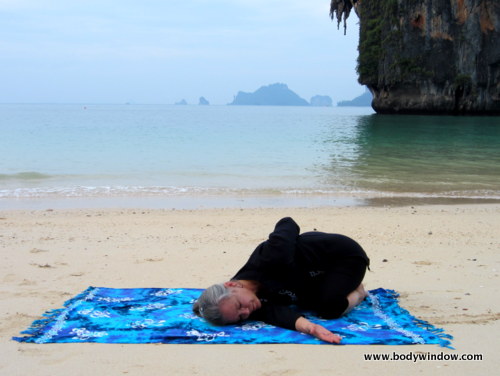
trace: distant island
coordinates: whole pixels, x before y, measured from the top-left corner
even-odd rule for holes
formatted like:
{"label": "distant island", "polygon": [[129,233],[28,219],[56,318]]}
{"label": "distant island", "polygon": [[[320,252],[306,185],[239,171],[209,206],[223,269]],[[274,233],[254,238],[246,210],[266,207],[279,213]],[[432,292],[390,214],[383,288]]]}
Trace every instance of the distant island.
{"label": "distant island", "polygon": [[183,99],[180,101],[175,103],[175,105],[186,105],[188,104],[186,100],[184,99]]}
{"label": "distant island", "polygon": [[308,102],[289,89],[287,85],[282,83],[277,83],[261,87],[253,93],[242,92],[240,91],[234,98],[233,102],[228,105],[263,105],[286,106],[309,106]]}
{"label": "distant island", "polygon": [[311,106],[320,107],[331,107],[332,105],[332,101],[331,97],[322,95],[316,95],[311,98],[310,103]]}
{"label": "distant island", "polygon": [[341,101],[336,104],[340,107],[345,106],[371,106],[372,101],[373,97],[369,90],[366,90],[363,94],[351,100],[347,100]]}
{"label": "distant island", "polygon": [[208,105],[210,104],[209,101],[202,96],[202,97],[199,98],[199,105]]}

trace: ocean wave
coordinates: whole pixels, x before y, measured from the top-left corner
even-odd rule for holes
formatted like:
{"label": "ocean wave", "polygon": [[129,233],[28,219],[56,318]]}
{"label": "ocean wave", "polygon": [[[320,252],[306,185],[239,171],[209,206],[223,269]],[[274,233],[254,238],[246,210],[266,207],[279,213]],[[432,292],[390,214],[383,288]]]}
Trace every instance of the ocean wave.
{"label": "ocean wave", "polygon": [[26,172],[22,172],[11,174],[0,174],[0,181],[13,180],[36,180],[49,179],[53,177],[54,176],[42,173],[30,171]]}
{"label": "ocean wave", "polygon": [[339,197],[361,199],[382,198],[397,198],[434,199],[438,198],[451,199],[483,199],[500,200],[500,191],[494,190],[471,190],[440,192],[396,192],[353,189],[304,188],[299,189],[291,188],[257,188],[253,189],[185,186],[186,187],[166,186],[147,187],[143,186],[69,186],[65,187],[43,187],[0,189],[0,199],[63,198],[88,198],[125,197],[150,197],[201,196],[266,196],[297,197],[311,196],[326,197]]}
{"label": "ocean wave", "polygon": [[165,196],[188,195],[221,194],[228,193],[231,189],[226,190],[217,188],[193,187],[154,187],[132,186],[69,186],[67,187],[42,187],[24,188],[0,189],[0,198],[38,198],[77,197],[81,198],[90,197],[117,197],[140,196]]}

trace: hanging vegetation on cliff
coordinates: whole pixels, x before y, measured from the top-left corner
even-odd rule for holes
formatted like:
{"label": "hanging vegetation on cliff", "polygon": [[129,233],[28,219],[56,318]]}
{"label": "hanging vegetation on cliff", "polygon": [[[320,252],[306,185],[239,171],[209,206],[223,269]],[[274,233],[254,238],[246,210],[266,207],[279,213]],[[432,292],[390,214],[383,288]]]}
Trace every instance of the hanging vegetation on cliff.
{"label": "hanging vegetation on cliff", "polygon": [[346,33],[347,25],[346,21],[349,16],[352,9],[354,7],[358,0],[331,0],[330,9],[330,16],[332,20],[335,18],[337,19],[337,25],[338,29],[343,18],[344,24],[344,36]]}

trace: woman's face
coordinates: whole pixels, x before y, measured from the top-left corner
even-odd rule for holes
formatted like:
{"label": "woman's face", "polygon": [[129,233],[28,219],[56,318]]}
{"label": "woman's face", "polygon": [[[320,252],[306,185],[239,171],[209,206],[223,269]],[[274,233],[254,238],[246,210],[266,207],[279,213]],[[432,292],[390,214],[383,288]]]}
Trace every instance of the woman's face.
{"label": "woman's face", "polygon": [[219,307],[222,315],[227,323],[235,323],[247,319],[250,315],[253,312],[261,307],[261,303],[255,293],[244,287],[230,287],[231,295],[220,302]]}

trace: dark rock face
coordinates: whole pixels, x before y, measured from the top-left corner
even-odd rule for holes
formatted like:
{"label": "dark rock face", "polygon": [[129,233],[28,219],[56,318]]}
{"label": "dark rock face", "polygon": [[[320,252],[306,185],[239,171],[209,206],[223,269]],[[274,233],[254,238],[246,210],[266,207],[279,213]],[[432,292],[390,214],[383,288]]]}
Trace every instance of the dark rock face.
{"label": "dark rock face", "polygon": [[500,0],[360,0],[353,3],[360,18],[360,36],[358,66],[359,82],[367,86],[374,96],[372,106],[378,113],[419,113],[500,115]]}

